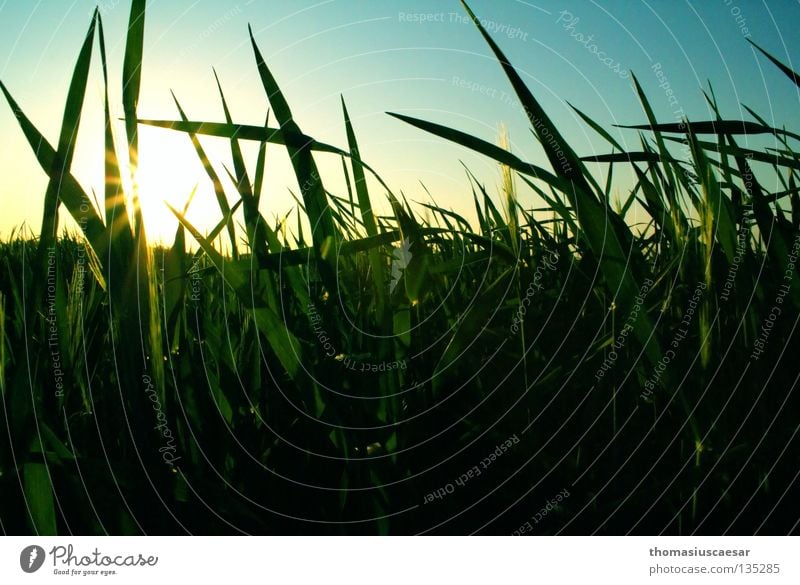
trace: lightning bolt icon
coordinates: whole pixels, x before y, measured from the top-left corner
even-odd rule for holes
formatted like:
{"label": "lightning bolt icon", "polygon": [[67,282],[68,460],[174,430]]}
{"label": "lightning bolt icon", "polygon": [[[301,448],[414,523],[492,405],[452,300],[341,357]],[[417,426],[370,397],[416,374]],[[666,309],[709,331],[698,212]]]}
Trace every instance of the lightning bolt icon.
{"label": "lightning bolt icon", "polygon": [[38,550],[35,548],[33,548],[30,553],[29,562],[29,567],[27,568],[31,568],[33,565],[38,556]]}

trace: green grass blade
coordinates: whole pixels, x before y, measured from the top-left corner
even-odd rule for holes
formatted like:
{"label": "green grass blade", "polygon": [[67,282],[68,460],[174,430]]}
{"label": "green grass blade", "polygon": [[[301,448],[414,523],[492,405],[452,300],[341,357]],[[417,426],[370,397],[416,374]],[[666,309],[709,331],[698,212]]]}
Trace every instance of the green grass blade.
{"label": "green grass blade", "polygon": [[[462,4],[500,63],[527,114],[555,172],[563,181],[553,185],[564,193],[575,210],[580,224],[589,246],[600,261],[603,274],[617,304],[625,311],[632,309],[640,289],[632,272],[636,270],[637,250],[633,245],[628,228],[621,219],[607,204],[601,203],[597,195],[601,190],[572,149],[568,145],[508,60],[480,23],[463,0]],[[655,365],[662,355],[648,315],[641,315],[634,327],[635,336],[645,350],[650,365]],[[521,170],[509,164],[514,170]]]}
{"label": "green grass blade", "polygon": [[134,175],[138,160],[137,108],[140,94],[142,69],[145,22],[146,0],[132,0],[131,4],[123,66],[123,75],[122,98],[131,167]]}
{"label": "green grass blade", "polygon": [[26,502],[31,519],[33,532],[38,536],[54,536],[58,534],[57,530],[54,498],[51,478],[47,466],[41,463],[24,463],[22,477]]}
{"label": "green grass blade", "polygon": [[301,355],[300,343],[272,309],[263,305],[253,306],[254,299],[250,286],[250,277],[236,265],[225,260],[206,238],[179,212],[167,204],[169,208],[179,221],[192,235],[228,285],[232,288],[243,303],[250,309],[259,329],[265,336],[271,348],[287,373],[294,379],[300,371]]}
{"label": "green grass blade", "polygon": [[391,116],[420,129],[484,155],[519,172],[539,179],[560,190],[568,189],[567,183],[543,168],[523,161],[515,155],[496,145],[454,129],[434,123],[395,113],[386,112]]}
{"label": "green grass blade", "polygon": [[363,224],[369,236],[375,236],[377,233],[377,229],[368,192],[365,175],[356,138],[345,102],[342,96],[341,102],[350,152],[355,188]]}
{"label": "green grass blade", "polygon": [[649,123],[648,128],[652,128],[653,135],[655,139],[659,155],[663,164],[667,179],[667,188],[660,190],[666,206],[673,214],[673,229],[677,237],[680,237],[678,221],[674,216],[677,212],[680,206],[677,200],[677,183],[676,178],[673,172],[673,168],[667,161],[672,159],[660,131],[657,127],[655,115],[647,97],[636,76],[632,74],[632,80],[641,104]]}
{"label": "green grass blade", "polygon": [[[655,163],[663,162],[662,156],[655,152],[622,152],[618,153],[612,153],[600,155],[593,155],[581,157],[581,160],[590,162],[603,163],[614,163],[625,162],[634,163],[638,162]],[[677,163],[676,159],[670,158],[665,162],[672,163]]]}
{"label": "green grass blade", "polygon": [[[255,205],[258,210],[262,194],[266,163],[267,148],[268,142],[265,140],[260,141],[257,161],[256,172],[253,185],[253,191],[255,199]],[[270,116],[268,112],[264,125],[265,130],[269,128],[269,120]]]}
{"label": "green grass blade", "polygon": [[[132,232],[126,204],[118,158],[114,141],[110,106],[107,58],[103,25],[101,17],[98,13],[99,42],[104,85],[105,157],[105,199],[104,204],[109,243],[112,242],[120,249],[129,251],[132,238]],[[128,257],[129,252],[122,252],[118,258]]]}
{"label": "green grass blade", "polygon": [[[228,235],[230,240],[233,259],[238,258],[238,252],[236,238],[235,224],[230,213],[230,207],[223,187],[219,176],[210,161],[196,134],[189,132],[189,136],[201,163],[212,184],[217,202],[223,217],[230,217],[227,225]],[[173,92],[173,99],[183,121],[187,121],[186,114],[177,99]]]}
{"label": "green grass blade", "polygon": [[[264,225],[260,217],[250,180],[238,137],[234,135],[230,137],[230,146],[234,169],[233,181],[243,202],[243,209],[249,244],[251,251],[260,257],[264,257],[268,252],[268,245],[264,233]],[[213,71],[221,100],[227,125],[233,125],[232,117],[217,73]]]}
{"label": "green grass blade", "polygon": [[[133,211],[135,223],[134,228],[134,238],[137,244],[142,250],[146,250],[146,241],[136,179],[138,164],[138,138],[137,113],[141,87],[146,5],[146,0],[132,0],[127,33],[122,75],[122,99],[128,147],[129,166],[131,174]],[[148,273],[142,264],[142,274]],[[139,254],[139,259],[144,256]]]}
{"label": "green grass blade", "polygon": [[563,137],[555,125],[535,98],[508,59],[491,37],[465,1],[460,1],[472,21],[498,60],[513,88],[536,134],[555,173],[559,176],[574,183],[580,191],[590,196],[600,191],[599,187],[591,176],[585,169],[581,161]]}
{"label": "green grass blade", "polygon": [[[348,143],[350,150],[350,157],[357,199],[362,222],[369,238],[377,236],[378,232],[369,195],[364,168],[361,162],[361,156],[357,141],[343,96],[341,102]],[[392,323],[385,318],[384,311],[386,300],[386,277],[383,262],[378,249],[372,249],[369,253],[369,260],[372,271],[373,281],[377,297],[377,310],[380,320],[387,327]]]}
{"label": "green grass blade", "polygon": [[[237,189],[242,197],[249,199],[253,199],[252,186],[250,182],[240,145],[239,144],[238,137],[234,135],[230,137],[230,145],[235,174],[237,181]],[[218,76],[215,69],[213,72],[221,100],[226,121],[228,125],[233,125],[232,117]],[[244,208],[247,209],[247,204]]]}
{"label": "green grass blade", "polygon": [[45,251],[53,245],[57,236],[59,196],[63,174],[70,170],[78,134],[92,56],[92,47],[97,19],[97,11],[95,11],[76,63],[70,84],[53,168],[49,174],[50,180],[45,195],[42,223],[40,234],[39,253],[41,259]]}
{"label": "green grass blade", "polygon": [[[58,173],[61,179],[59,198],[82,229],[98,257],[102,257],[105,239],[105,227],[91,200],[70,172]],[[4,84],[0,81],[0,89],[8,102],[26,138],[34,152],[41,167],[52,179],[57,173],[53,170],[58,168],[56,151],[32,123],[24,113],[8,91]]]}
{"label": "green grass blade", "polygon": [[625,149],[604,129],[596,122],[583,112],[568,102],[567,102],[570,107],[597,133],[613,146],[617,150],[623,153]]}
{"label": "green grass blade", "polygon": [[800,88],[800,75],[799,75],[765,50],[751,40],[747,39],[750,43],[764,55],[774,64],[791,80]]}
{"label": "green grass blade", "polygon": [[263,86],[284,136],[285,145],[289,154],[301,192],[312,229],[312,237],[318,250],[322,251],[328,244],[326,243],[331,237],[335,242],[341,239],[335,226],[320,175],[313,157],[310,142],[297,138],[303,134],[294,119],[290,108],[266,63],[255,41],[251,27],[250,37],[259,73]]}
{"label": "green grass blade", "polygon": [[[800,160],[796,158],[791,158],[770,153],[736,146],[722,145],[712,142],[698,140],[697,145],[701,148],[713,152],[735,156],[742,156],[754,161],[761,162],[780,167],[781,166],[789,169],[800,170]],[[665,139],[683,144],[688,144],[688,140],[668,137]]]}
{"label": "green grass blade", "polygon": [[334,154],[342,156],[349,156],[347,152],[333,146],[319,142],[301,132],[293,132],[289,130],[250,125],[205,122],[169,120],[158,120],[140,119],[139,124],[193,134],[212,136],[231,139],[233,137],[243,140],[263,142],[282,146],[286,146],[287,138],[292,143],[302,143],[315,152]]}
{"label": "green grass blade", "polygon": [[614,125],[620,128],[642,130],[651,130],[655,132],[686,134],[691,133],[696,135],[705,134],[755,135],[768,134],[788,136],[793,138],[800,139],[800,135],[784,130],[770,127],[755,122],[736,120],[717,120],[713,121],[684,122],[680,123],[657,123],[638,125]]}

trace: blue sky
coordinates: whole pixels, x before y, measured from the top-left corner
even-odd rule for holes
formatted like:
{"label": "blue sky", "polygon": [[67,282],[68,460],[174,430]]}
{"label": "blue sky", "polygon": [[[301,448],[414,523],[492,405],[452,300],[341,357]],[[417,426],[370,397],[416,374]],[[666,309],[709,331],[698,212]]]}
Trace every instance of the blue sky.
{"label": "blue sky", "polygon": [[[400,112],[449,125],[496,142],[500,123],[507,125],[514,152],[541,165],[545,163],[499,67],[455,0],[378,2],[363,0],[278,1],[274,0],[150,0],[148,7],[141,118],[176,118],[169,90],[174,90],[191,119],[222,120],[211,67],[217,68],[236,121],[262,124],[267,108],[246,32],[249,23],[304,132],[342,147],[346,142],[338,96],[344,95],[365,157],[393,187],[413,200],[427,200],[420,183],[425,183],[439,204],[470,214],[471,198],[461,159],[491,188],[501,181],[494,164],[385,116],[386,111]],[[626,71],[634,70],[662,121],[674,121],[678,110],[692,119],[710,118],[700,90],[712,83],[725,117],[747,117],[738,105],[743,102],[777,124],[798,131],[798,91],[782,74],[755,54],[745,38],[750,38],[796,69],[800,69],[800,3],[795,1],[711,0],[701,2],[657,1],[561,1],[473,0],[471,5],[580,155],[608,150],[568,108],[567,100],[608,128],[615,123],[640,123],[645,120]],[[0,0],[0,76],[32,119],[52,141],[56,139],[71,72],[95,3],[88,0]],[[186,136],[150,128],[141,132],[141,179],[145,214],[156,236],[168,238],[175,226],[162,201],[181,205],[197,182],[201,185],[189,218],[208,228],[220,217]],[[0,195],[3,207],[0,236],[24,222],[38,227],[46,181],[5,103],[0,103]],[[102,85],[96,59],[74,169],[86,189],[102,189]],[[270,173],[263,205],[267,216],[286,214],[294,203],[287,189],[295,187],[286,155],[274,148],[269,158]],[[105,0],[101,5],[112,66],[112,97],[117,103],[128,0]],[[339,160],[320,160],[329,189],[343,193]],[[225,142],[208,140],[217,167],[227,161]],[[624,144],[638,150],[636,132],[613,131]],[[671,98],[660,85],[670,84]]]}

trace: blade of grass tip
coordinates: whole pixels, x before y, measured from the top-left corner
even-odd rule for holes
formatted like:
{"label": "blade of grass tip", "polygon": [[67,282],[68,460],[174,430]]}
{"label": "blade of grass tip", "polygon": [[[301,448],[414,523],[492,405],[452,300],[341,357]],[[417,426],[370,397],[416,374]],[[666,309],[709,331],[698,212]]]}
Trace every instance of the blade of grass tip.
{"label": "blade of grass tip", "polygon": [[[244,159],[238,139],[235,135],[230,137],[230,144],[235,174],[238,182],[237,188],[242,196],[252,199],[252,189]],[[229,125],[233,124],[232,118],[221,84],[219,77],[215,69],[212,69],[215,79],[222,104],[226,121]]]}
{"label": "blade of grass tip", "polygon": [[[512,247],[517,253],[519,249],[519,223],[517,210],[518,206],[516,185],[514,180],[515,176],[511,168],[506,165],[500,165],[502,181],[502,186],[505,197],[505,210],[507,214],[507,226]],[[500,145],[504,150],[511,151],[507,128],[502,125],[500,133]]]}
{"label": "blade of grass tip", "polygon": [[[190,139],[194,147],[198,157],[205,171],[212,183],[216,199],[222,215],[230,218],[227,225],[228,234],[231,245],[231,253],[234,260],[238,259],[238,249],[237,245],[235,224],[230,213],[230,207],[222,184],[219,176],[210,161],[196,133],[189,133]],[[174,93],[172,95],[180,116],[185,123],[187,120],[186,114]]]}
{"label": "blade of grass tip", "polygon": [[[284,135],[285,142],[305,204],[306,210],[312,229],[312,238],[317,249],[322,252],[331,247],[331,243],[340,240],[325,193],[320,174],[312,155],[311,143],[297,138],[303,134],[294,119],[290,108],[282,93],[276,80],[266,64],[254,38],[252,27],[248,28],[259,74],[268,99],[272,107],[281,131]],[[334,275],[327,274],[329,292],[334,293]],[[330,270],[322,268],[323,279]],[[322,259],[326,256],[321,254]]]}
{"label": "blade of grass tip", "polygon": [[[743,184],[752,202],[753,212],[761,237],[765,239],[767,252],[784,274],[789,265],[790,237],[785,236],[764,194],[765,192],[753,172],[746,155],[739,154],[734,157],[743,179]],[[796,307],[800,307],[800,277],[796,271],[792,271],[791,276],[790,297]],[[739,149],[732,136],[727,136],[731,148],[741,153],[743,149]]]}
{"label": "blade of grass tip", "polygon": [[149,261],[150,252],[148,248],[137,184],[138,154],[138,102],[140,96],[144,43],[146,0],[132,0],[128,24],[122,74],[122,99],[128,147],[129,166],[131,175],[133,209],[134,213],[134,244],[135,248],[133,261],[136,265],[131,267],[128,276],[128,290],[137,291],[134,306],[138,306],[140,313],[140,323],[150,323],[150,318],[145,314],[148,308],[139,301],[148,298],[148,286],[150,270]]}
{"label": "blade of grass tip", "polygon": [[[740,147],[733,147],[729,145],[722,147],[717,143],[697,140],[697,144],[703,149],[722,154],[731,154],[734,156],[744,156],[751,160],[772,165],[773,167],[780,166],[790,169],[800,170],[800,160],[790,158],[766,152]],[[682,144],[689,144],[686,139],[671,138],[667,137],[667,140]]]}
{"label": "blade of grass tip", "polygon": [[50,180],[46,190],[39,244],[37,253],[39,267],[43,275],[41,283],[44,281],[46,251],[53,247],[57,238],[59,197],[64,173],[69,171],[72,162],[81,119],[92,55],[92,48],[97,20],[98,11],[95,9],[92,20],[79,54],[73,73],[68,92],[56,154],[51,171],[49,172]]}
{"label": "blade of grass tip", "polygon": [[[178,320],[179,312],[184,300],[185,288],[182,278],[187,273],[187,263],[185,229],[183,225],[179,223],[175,235],[173,244],[164,257],[164,313],[168,327],[167,340],[171,337],[170,332],[175,330]],[[187,200],[182,212],[185,217],[198,189],[196,184]],[[170,349],[176,349],[175,345]]]}
{"label": "blade of grass tip", "polygon": [[598,193],[600,189],[592,177],[586,170],[576,154],[571,148],[530,91],[509,60],[488,33],[474,13],[464,0],[460,3],[494,54],[504,71],[522,105],[535,133],[539,137],[548,159],[556,174],[572,182],[588,196]]}
{"label": "blade of grass tip", "polygon": [[99,40],[104,89],[104,123],[105,169],[104,202],[108,248],[103,253],[106,259],[104,265],[112,306],[123,306],[127,286],[124,277],[116,277],[126,273],[133,254],[133,232],[127,206],[126,199],[113,131],[109,93],[108,69],[104,30],[101,16],[98,13]]}
{"label": "blade of grass tip", "polygon": [[543,168],[523,161],[513,154],[491,143],[454,129],[434,123],[418,119],[398,113],[387,112],[388,115],[415,127],[449,141],[458,144],[508,166],[519,172],[536,178],[563,191],[569,190],[568,183]]}
{"label": "blade of grass tip", "polygon": [[576,236],[582,232],[574,220],[574,214],[558,197],[549,195],[537,185],[521,174],[520,178],[549,205],[552,210],[560,217]]}
{"label": "blade of grass tip", "polygon": [[764,55],[786,75],[791,80],[800,88],[800,76],[795,72],[750,39],[746,40]]}
{"label": "blade of grass tip", "polygon": [[[253,192],[255,200],[255,208],[259,208],[263,187],[263,183],[265,174],[267,149],[268,141],[264,140],[260,140],[256,171],[253,187]],[[269,113],[268,111],[264,125],[265,130],[269,128],[270,111]]]}
{"label": "blade of grass tip", "polygon": [[[730,165],[727,155],[720,155],[719,165],[714,165],[721,170],[724,181],[727,185],[734,185],[733,176],[733,170]],[[703,91],[704,98],[714,114],[717,121],[722,121],[722,119],[713,87],[709,80],[709,93]],[[734,201],[730,201],[733,208],[733,219],[736,224],[736,218],[741,217],[741,211],[739,207]],[[717,142],[720,147],[724,147],[725,143],[726,135],[720,133],[717,137]],[[711,158],[706,157],[707,161],[711,164]]]}
{"label": "blade of grass tip", "polygon": [[[111,119],[107,58],[102,18],[98,13],[99,42],[104,85],[105,148],[105,198],[104,205],[109,242],[115,247],[124,251],[115,254],[118,260],[129,256],[129,252],[132,239],[132,232],[126,204],[118,158],[116,150]],[[110,246],[109,254],[113,253]]]}
{"label": "blade of grass tip", "polygon": [[635,190],[640,188],[647,204],[648,212],[658,228],[666,232],[672,242],[681,243],[677,236],[674,223],[669,216],[669,210],[665,207],[663,197],[657,188],[637,166],[633,164],[633,167],[638,179]]}
{"label": "blade of grass tip", "polygon": [[709,254],[706,267],[707,284],[711,285],[711,262],[710,251],[713,247],[715,240],[719,242],[728,261],[732,266],[735,253],[737,233],[734,224],[730,201],[724,196],[711,166],[708,162],[705,152],[700,148],[694,135],[691,131],[688,135],[693,156],[705,197],[703,209],[698,210],[701,214],[701,220],[703,221]]}
{"label": "blade of grass tip", "polygon": [[640,130],[651,130],[655,133],[667,133],[686,134],[690,131],[696,135],[707,134],[757,135],[764,134],[772,134],[778,136],[788,136],[800,140],[800,135],[788,131],[749,121],[741,120],[725,120],[721,119],[714,121],[705,121],[670,123],[656,123],[636,125],[615,125],[620,128]]}
{"label": "blade of grass tip", "polygon": [[242,203],[241,198],[233,204],[227,215],[226,215],[220,220],[206,237],[208,242],[214,241],[232,220],[232,218]]}
{"label": "blade of grass tip", "polygon": [[137,235],[140,231],[139,226],[142,222],[142,218],[136,185],[136,170],[138,166],[138,148],[137,113],[141,84],[145,24],[146,0],[132,0],[128,25],[122,75],[123,76],[122,99],[128,147],[129,162],[133,187],[133,201]]}
{"label": "blade of grass tip", "polygon": [[439,215],[446,221],[450,231],[455,232],[457,228],[446,219],[451,218],[457,222],[462,229],[462,230],[469,231],[472,227],[464,217],[456,213],[451,209],[445,209],[441,207],[434,201],[434,203],[430,204],[423,202],[416,202],[417,205],[420,205],[430,210]]}
{"label": "blade of grass tip", "polygon": [[[286,129],[282,129],[251,125],[172,120],[139,119],[138,124],[186,133],[226,138],[236,137],[240,140],[264,142],[281,146],[286,146],[286,137],[288,136],[291,142],[307,144],[312,151],[343,156],[350,156],[346,152],[334,146],[317,141],[311,137],[302,133],[293,133]],[[367,169],[369,167],[362,162]]]}
{"label": "blade of grass tip", "polygon": [[343,97],[341,97],[341,102],[351,158],[351,163],[353,170],[353,175],[362,221],[369,236],[373,236],[377,234],[377,230],[367,187],[366,183],[366,179],[363,167],[360,162],[361,158],[359,148],[346,105]]}
{"label": "blade of grass tip", "polygon": [[[94,251],[99,257],[104,248],[105,234],[105,226],[92,203],[90,198],[70,172],[64,172],[61,176],[59,198],[82,229]],[[0,80],[0,90],[4,95],[18,122],[42,169],[50,176],[57,164],[57,153],[52,146],[33,124],[13,98],[4,84]]]}
{"label": "blade of grass tip", "polygon": [[[128,23],[122,72],[122,100],[128,149],[128,159],[132,189],[131,196],[133,211],[133,236],[132,257],[127,259],[127,273],[125,278],[123,296],[115,310],[121,319],[121,336],[138,336],[142,341],[137,350],[125,356],[124,375],[133,376],[134,372],[144,367],[152,378],[156,387],[163,392],[164,370],[161,343],[162,336],[156,279],[156,274],[152,267],[152,251],[148,244],[138,189],[137,173],[138,165],[138,105],[141,89],[145,26],[146,0],[132,0]],[[133,422],[137,435],[146,432],[144,419],[138,416]],[[139,401],[138,397],[131,399],[133,404]],[[152,435],[147,435],[147,441],[153,441]]]}
{"label": "blade of grass tip", "polygon": [[296,240],[297,246],[301,248],[306,247],[306,242],[305,242],[303,226],[302,217],[300,207],[302,206],[298,205],[295,209],[297,212],[297,225]]}
{"label": "blade of grass tip", "polygon": [[[234,166],[235,178],[234,182],[240,196],[244,201],[243,208],[250,248],[257,257],[262,258],[269,253],[267,241],[263,234],[264,226],[261,222],[249,177],[239,141],[237,136],[233,135],[230,139],[231,154]],[[233,124],[232,118],[217,72],[213,70],[214,75],[222,104],[226,121],[229,125]]]}
{"label": "blade of grass tip", "polygon": [[[743,103],[742,106],[756,121],[764,126],[769,127],[769,124],[751,108]],[[775,134],[779,140],[787,149],[791,149],[788,143],[788,137],[795,135],[789,133],[784,134]]]}
{"label": "blade of grass tip", "polygon": [[489,237],[491,233],[491,229],[482,210],[477,196],[477,192],[475,186],[476,181],[473,180],[473,175],[463,162],[460,162],[464,168],[468,178],[473,197],[474,204],[479,225],[481,232],[485,237]]}
{"label": "blade of grass tip", "polygon": [[633,203],[636,199],[640,186],[638,184],[633,188],[632,188],[630,193],[623,205],[620,212],[621,217],[625,218]]}
{"label": "blade of grass tip", "polygon": [[[648,121],[648,125],[644,127],[651,130],[655,139],[659,154],[665,169],[669,186],[662,195],[666,200],[665,206],[674,214],[678,211],[679,204],[676,200],[677,189],[676,184],[676,179],[673,174],[673,170],[668,162],[672,157],[667,149],[654,113],[648,99],[635,74],[631,73],[632,82]],[[678,228],[678,220],[673,216],[673,224]],[[681,232],[676,232],[677,237],[681,236]],[[675,126],[682,126],[682,122]]]}
{"label": "blade of grass tip", "polygon": [[567,103],[584,121],[586,123],[617,150],[621,152],[625,151],[615,139],[604,129],[587,115],[583,112],[567,101]]}
{"label": "blade of grass tip", "polygon": [[[368,237],[377,236],[378,232],[369,195],[364,169],[361,163],[361,156],[357,141],[350,117],[343,96],[341,102],[348,143],[350,151],[350,157],[357,199],[362,222]],[[386,301],[385,294],[386,280],[383,262],[378,250],[371,250],[369,254],[369,260],[372,270],[375,289],[377,296],[377,312],[379,316],[379,320],[385,328],[391,326],[391,322],[387,318],[384,310]]]}

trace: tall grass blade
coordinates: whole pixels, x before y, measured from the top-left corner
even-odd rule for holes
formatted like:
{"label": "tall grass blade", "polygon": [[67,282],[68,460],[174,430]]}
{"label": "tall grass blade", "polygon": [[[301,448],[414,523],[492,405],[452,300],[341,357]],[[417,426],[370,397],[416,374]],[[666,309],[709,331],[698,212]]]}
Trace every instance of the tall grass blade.
{"label": "tall grass blade", "polygon": [[747,39],[750,43],[764,55],[774,64],[791,80],[800,88],[800,75],[791,69],[750,39]]}
{"label": "tall grass blade", "polygon": [[0,81],[0,89],[8,102],[27,140],[34,152],[41,167],[52,178],[60,175],[61,182],[59,194],[59,198],[79,225],[99,257],[104,248],[105,236],[105,227],[89,197],[72,174],[67,171],[61,172],[53,170],[59,168],[57,152],[55,150],[24,113],[13,98],[4,84]]}
{"label": "tall grass blade", "polygon": [[[255,199],[255,205],[258,210],[261,198],[263,190],[263,186],[266,166],[267,152],[267,148],[268,142],[265,140],[260,140],[256,170],[253,185],[253,191]],[[268,112],[264,125],[265,129],[269,128],[269,123],[270,113]]]}
{"label": "tall grass blade", "polygon": [[[188,133],[199,159],[205,171],[212,183],[217,203],[224,218],[230,216],[230,207],[228,203],[226,195],[219,176],[210,161],[196,134],[192,132]],[[238,258],[238,251],[236,237],[235,224],[231,215],[227,227],[228,234],[231,246],[231,253],[234,259]],[[176,96],[173,93],[173,99],[183,121],[187,122],[187,117]]]}
{"label": "tall grass blade", "polygon": [[262,56],[250,28],[249,32],[259,74],[267,96],[272,106],[294,169],[312,229],[312,236],[316,248],[321,251],[331,244],[327,243],[330,238],[335,242],[341,239],[335,226],[320,175],[312,155],[311,143],[299,138],[303,134],[294,119],[291,110],[278,85]]}
{"label": "tall grass blade", "polygon": [[95,11],[74,69],[69,89],[53,168],[49,173],[50,179],[45,196],[38,254],[40,269],[44,271],[44,253],[53,246],[57,235],[59,196],[64,174],[70,170],[78,134],[92,56],[92,48],[97,20],[98,11]]}
{"label": "tall grass blade", "polygon": [[[141,85],[145,22],[146,0],[132,0],[127,33],[122,76],[123,76],[122,99],[129,152],[129,163],[134,180],[138,164],[138,148],[137,111]],[[137,222],[141,220],[140,209],[136,209]]]}
{"label": "tall grass blade", "polygon": [[[342,109],[350,152],[352,171],[361,219],[368,237],[376,237],[378,233],[370,199],[363,165],[361,163],[361,157],[357,141],[344,99],[341,98]],[[369,260],[372,271],[374,285],[377,297],[377,311],[380,322],[387,323],[384,314],[386,299],[385,288],[387,282],[383,263],[378,249],[372,249],[369,253]]]}

